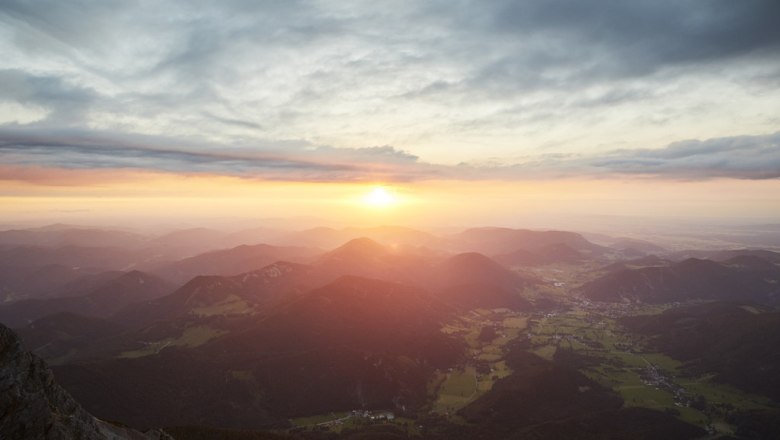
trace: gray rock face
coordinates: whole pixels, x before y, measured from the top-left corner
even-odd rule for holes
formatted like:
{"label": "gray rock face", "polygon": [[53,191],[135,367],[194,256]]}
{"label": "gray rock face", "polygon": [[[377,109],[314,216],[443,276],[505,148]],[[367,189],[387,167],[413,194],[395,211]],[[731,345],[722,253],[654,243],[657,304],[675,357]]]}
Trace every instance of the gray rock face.
{"label": "gray rock face", "polygon": [[0,440],[120,440],[124,439],[141,440],[174,440],[164,432],[155,430],[143,433],[126,428],[114,426],[97,419],[87,412],[62,388],[55,382],[52,374],[43,360],[21,349],[19,338],[8,328],[0,324]]}

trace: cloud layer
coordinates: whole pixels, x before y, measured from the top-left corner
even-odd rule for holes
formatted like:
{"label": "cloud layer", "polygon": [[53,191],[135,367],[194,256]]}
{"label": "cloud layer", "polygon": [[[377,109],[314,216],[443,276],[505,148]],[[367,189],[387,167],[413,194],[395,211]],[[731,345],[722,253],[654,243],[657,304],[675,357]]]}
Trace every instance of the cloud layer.
{"label": "cloud layer", "polygon": [[[0,79],[0,124],[4,164],[97,168],[128,167],[178,172],[207,172],[316,180],[424,179],[437,176],[470,178],[569,175],[655,175],[686,179],[717,177],[777,178],[777,135],[765,136],[780,129],[780,29],[776,24],[780,6],[776,0],[593,0],[400,1],[385,4],[356,1],[173,1],[163,2],[8,0],[0,4],[0,51],[4,56]],[[713,139],[678,143],[682,139]]]}
{"label": "cloud layer", "polygon": [[[415,156],[390,146],[351,149],[313,146],[304,144],[292,145],[277,149],[252,145],[233,145],[227,149],[223,144],[185,143],[178,139],[143,136],[119,138],[72,132],[32,133],[0,131],[0,153],[4,159],[2,164],[17,167],[43,167],[65,169],[135,169],[190,174],[214,174],[268,180],[323,182],[395,181],[400,182],[450,179],[463,180],[522,180],[568,178],[621,178],[635,176],[689,180],[701,180],[715,178],[752,179],[780,179],[780,132],[762,136],[746,136],[677,142],[660,149],[627,149],[610,151],[597,155],[548,155],[514,163],[496,161],[468,162],[452,165],[425,163]],[[6,176],[0,171],[0,177],[19,179],[19,174]]]}

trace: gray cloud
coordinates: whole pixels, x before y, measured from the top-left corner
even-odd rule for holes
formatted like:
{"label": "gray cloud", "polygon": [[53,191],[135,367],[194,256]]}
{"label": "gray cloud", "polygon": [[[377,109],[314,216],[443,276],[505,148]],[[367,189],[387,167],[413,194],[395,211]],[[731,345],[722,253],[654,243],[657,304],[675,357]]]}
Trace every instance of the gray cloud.
{"label": "gray cloud", "polygon": [[681,180],[704,180],[716,178],[748,179],[752,180],[780,178],[780,132],[768,135],[754,136],[741,136],[677,142],[660,149],[621,149],[597,155],[553,155],[519,164],[493,166],[493,172],[504,177],[548,178],[577,176],[598,177],[618,177],[637,176]]}
{"label": "gray cloud", "polygon": [[559,178],[564,177],[607,178],[637,176],[668,179],[703,180],[714,178],[755,179],[780,179],[780,133],[760,136],[744,136],[677,142],[660,149],[645,149],[617,150],[598,155],[546,154],[517,163],[488,160],[451,166],[420,162],[416,156],[389,146],[345,149],[291,142],[283,148],[253,145],[218,146],[201,142],[187,143],[177,139],[155,137],[71,132],[32,133],[0,130],[0,149],[6,165],[85,169],[136,169],[183,173],[203,173],[273,180],[302,181],[418,181],[442,179],[471,180],[497,179],[510,181]]}
{"label": "gray cloud", "polygon": [[101,136],[91,133],[73,131],[37,132],[7,130],[0,132],[0,150],[4,165],[21,166],[37,166],[72,169],[133,169],[183,173],[203,173],[275,180],[302,181],[359,181],[381,179],[392,181],[416,180],[423,177],[426,165],[418,164],[415,156],[388,146],[347,149],[338,149],[326,146],[314,147],[301,142],[290,142],[271,148],[258,144],[233,145],[229,147],[195,141],[191,143],[178,139],[105,133]]}
{"label": "gray cloud", "polygon": [[61,124],[83,123],[85,114],[100,96],[92,89],[70,84],[61,78],[53,76],[35,76],[19,70],[0,70],[0,84],[4,84],[0,91],[0,99],[43,108],[49,112],[46,118],[49,122]]}
{"label": "gray cloud", "polygon": [[[714,90],[689,91],[702,77],[742,91],[740,98],[762,103],[766,114],[778,107],[770,102],[778,92],[780,65],[780,2],[773,0],[593,0],[398,1],[391,4],[342,1],[177,1],[163,2],[8,0],[0,4],[0,22],[7,38],[0,41],[8,70],[0,71],[0,100],[45,109],[47,117],[28,126],[37,130],[71,129],[100,137],[109,132],[108,145],[132,132],[159,138],[184,140],[181,153],[220,153],[222,144],[261,154],[271,151],[283,157],[317,156],[319,160],[367,161],[384,170],[404,165],[404,178],[420,178],[409,166],[446,174],[453,168],[421,164],[417,156],[449,160],[451,143],[465,152],[452,161],[483,156],[486,143],[496,142],[489,155],[515,156],[536,153],[546,144],[561,152],[573,152],[582,145],[567,146],[571,139],[600,136],[598,131],[621,105],[634,116],[623,131],[602,142],[615,146],[625,133],[639,132],[662,121],[688,126],[680,116],[709,111],[702,118],[733,122],[732,107]],[[740,120],[760,132],[774,131],[766,115],[750,109]],[[654,160],[669,165],[670,158],[640,157],[622,162],[628,169],[649,170]],[[611,169],[622,159],[602,149],[603,163],[586,164],[593,170]],[[360,145],[403,145],[412,152],[361,150]],[[642,145],[645,139],[628,136],[621,145]],[[681,137],[700,136],[696,126]],[[738,154],[735,150],[724,151],[717,157]]]}

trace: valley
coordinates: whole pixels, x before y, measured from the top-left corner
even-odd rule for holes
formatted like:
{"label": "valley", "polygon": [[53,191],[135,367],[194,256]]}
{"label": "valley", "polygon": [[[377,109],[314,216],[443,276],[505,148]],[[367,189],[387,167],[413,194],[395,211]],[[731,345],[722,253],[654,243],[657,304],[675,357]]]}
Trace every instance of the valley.
{"label": "valley", "polygon": [[[774,362],[773,328],[780,330],[777,283],[780,279],[775,252],[733,251],[704,259],[664,252],[637,257],[635,251],[594,244],[573,233],[494,228],[471,230],[451,236],[425,239],[440,246],[437,250],[390,246],[367,237],[355,237],[331,249],[308,255],[312,248],[257,245],[187,257],[180,263],[165,262],[153,275],[107,267],[106,276],[84,275],[84,295],[22,299],[0,306],[0,315],[17,328],[27,349],[47,359],[59,383],[97,417],[144,429],[160,427],[205,433],[212,429],[310,439],[350,438],[359,434],[405,438],[456,439],[570,434],[599,420],[591,435],[614,431],[624,438],[662,435],[673,438],[741,436],[759,420],[777,413],[780,385],[773,375],[780,365]],[[179,268],[205,261],[202,272],[183,282]],[[408,230],[389,229],[381,236],[392,243],[393,234],[410,235]],[[208,264],[223,258],[241,263]],[[711,344],[710,334],[726,332]],[[297,262],[283,261],[298,254]],[[739,343],[749,337],[753,345]]]}

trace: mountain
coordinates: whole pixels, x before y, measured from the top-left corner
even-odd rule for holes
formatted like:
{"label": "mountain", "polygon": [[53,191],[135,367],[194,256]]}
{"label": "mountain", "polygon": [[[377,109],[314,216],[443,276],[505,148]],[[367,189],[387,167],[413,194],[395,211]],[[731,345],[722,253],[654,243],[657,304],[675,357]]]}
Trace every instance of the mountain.
{"label": "mountain", "polygon": [[[300,351],[340,345],[360,350],[388,353],[404,353],[414,359],[432,359],[439,350],[434,340],[446,347],[448,338],[438,332],[441,325],[448,315],[449,309],[424,290],[395,283],[352,276],[345,276],[325,286],[313,290],[289,304],[281,306],[274,314],[251,329],[241,333],[227,336],[215,342],[221,349],[230,351],[252,346],[253,350],[276,352]],[[425,341],[428,336],[432,341]]]}
{"label": "mountain", "polygon": [[692,258],[666,267],[647,267],[636,269],[625,269],[610,273],[584,284],[577,291],[590,300],[609,302],[629,301],[634,302],[657,303],[691,300],[695,299],[753,301],[763,303],[776,303],[780,290],[777,284],[769,282],[750,273],[742,271],[711,261]]}
{"label": "mountain", "polygon": [[427,385],[435,368],[447,368],[459,359],[464,348],[460,342],[440,332],[440,328],[450,315],[450,309],[422,290],[396,283],[346,276],[312,291],[280,309],[258,324],[242,332],[236,332],[210,342],[203,350],[215,353],[263,353],[266,360],[255,371],[255,379],[268,385],[268,392],[278,405],[274,410],[276,414],[287,416],[360,408],[418,408],[426,403]]}
{"label": "mountain", "polygon": [[145,258],[142,252],[120,248],[67,246],[59,247],[22,246],[12,248],[0,249],[0,266],[7,267],[25,268],[29,267],[40,268],[49,265],[60,265],[73,268],[99,268],[103,270],[124,268],[132,265]]}
{"label": "mountain", "polygon": [[356,263],[360,263],[365,260],[372,262],[381,261],[382,258],[390,254],[389,250],[374,240],[366,237],[360,237],[351,240],[331,251],[323,255],[320,259],[320,264],[339,263],[347,264]]}
{"label": "mountain", "polygon": [[66,225],[62,226],[53,225],[48,227],[18,230],[12,230],[0,231],[0,245],[11,246],[29,246],[62,247],[70,246],[79,247],[106,247],[129,248],[143,247],[148,240],[146,236],[132,232],[71,226]]}
{"label": "mountain", "polygon": [[498,228],[471,228],[448,238],[461,250],[478,252],[489,255],[501,255],[511,253],[520,250],[535,251],[547,246],[563,244],[587,256],[598,256],[610,252],[610,249],[589,242],[579,234],[573,232],[559,231],[535,231],[520,229]]}
{"label": "mountain", "polygon": [[776,282],[780,281],[780,266],[769,261],[761,257],[752,255],[739,255],[722,261],[723,265],[727,266],[739,271],[749,273],[767,280]]}
{"label": "mountain", "polygon": [[517,291],[524,288],[529,282],[517,274],[484,255],[476,252],[468,252],[453,256],[433,268],[432,279],[438,286],[445,287],[474,284],[497,286],[512,291]]}
{"label": "mountain", "polygon": [[665,267],[673,264],[671,261],[663,259],[655,255],[649,255],[639,258],[621,261],[613,263],[598,269],[599,272],[617,272],[630,269],[635,269],[649,267]]}
{"label": "mountain", "polygon": [[68,440],[72,439],[97,440],[113,439],[154,440],[173,439],[162,431],[151,431],[143,433],[110,424],[97,419],[88,413],[63,389],[55,383],[51,372],[43,361],[31,354],[22,350],[18,337],[5,326],[0,325],[0,387],[3,391],[0,395],[0,408],[4,408],[0,416],[0,438],[7,440]]}
{"label": "mountain", "polygon": [[415,279],[418,274],[416,271],[426,264],[423,258],[403,252],[392,251],[388,248],[367,237],[360,237],[349,241],[331,251],[324,254],[314,263],[320,271],[336,275],[352,275],[399,281],[407,281]]}
{"label": "mountain", "polygon": [[262,307],[270,305],[287,295],[297,295],[314,287],[321,281],[311,266],[280,261],[257,270],[233,276],[197,276],[170,294],[151,301],[139,302],[128,306],[118,312],[115,317],[118,321],[137,326],[147,325],[157,321],[167,321],[190,316],[201,317],[223,315],[241,315],[254,314]]}
{"label": "mountain", "polygon": [[147,301],[164,295],[173,290],[173,286],[166,281],[152,275],[137,271],[133,271],[123,274],[99,286],[92,291],[82,296],[24,300],[0,306],[0,322],[13,327],[18,327],[50,314],[65,312],[69,312],[98,317],[107,317],[133,302]]}
{"label": "mountain", "polygon": [[627,250],[631,249],[646,254],[654,254],[667,252],[666,249],[656,244],[646,240],[636,239],[634,238],[621,237],[614,239],[609,245],[610,248],[621,250]]}
{"label": "mountain", "polygon": [[427,385],[435,368],[446,368],[459,359],[464,348],[461,343],[440,332],[441,324],[448,318],[450,309],[420,289],[390,282],[347,276],[273,307],[263,315],[229,320],[230,331],[198,347],[170,346],[153,355],[131,358],[117,358],[96,362],[57,366],[56,373],[70,391],[99,416],[122,420],[137,426],[159,426],[195,424],[247,429],[273,426],[290,417],[361,408],[418,408],[427,401]]}
{"label": "mountain", "polygon": [[[117,270],[104,271],[91,273],[87,273],[79,277],[74,280],[53,288],[48,291],[46,298],[70,297],[75,296],[83,296],[85,292],[90,292],[94,291],[116,279],[122,276],[125,272]],[[79,272],[87,272],[85,271],[79,270]]]}
{"label": "mountain", "polygon": [[620,323],[631,330],[651,337],[650,344],[656,349],[662,351],[683,362],[686,370],[696,375],[714,374],[714,380],[732,385],[748,392],[767,396],[780,403],[780,312],[771,311],[758,307],[736,303],[714,302],[670,309],[658,315],[628,317],[621,319]]}
{"label": "mountain", "polygon": [[35,298],[48,298],[68,295],[70,285],[87,276],[93,275],[100,270],[68,266],[60,264],[49,264],[42,266],[0,266],[0,303]]}
{"label": "mountain", "polygon": [[512,267],[517,266],[534,266],[554,264],[558,263],[571,264],[575,264],[583,262],[586,258],[582,253],[563,243],[554,244],[543,246],[533,251],[521,249],[494,257],[496,261],[506,266]]}
{"label": "mountain", "polygon": [[150,245],[154,247],[164,248],[167,254],[185,257],[191,256],[217,249],[224,248],[227,234],[221,231],[204,228],[191,228],[189,229],[176,230],[157,237],[151,240]]}
{"label": "mountain", "polygon": [[762,249],[731,249],[729,250],[692,250],[680,251],[669,254],[669,258],[677,260],[681,260],[689,258],[710,259],[714,261],[724,261],[739,256],[754,256],[762,258],[775,264],[780,264],[780,252],[776,252]]}
{"label": "mountain", "polygon": [[104,319],[80,315],[68,312],[64,312],[48,315],[16,330],[23,341],[25,349],[45,359],[51,364],[59,364],[70,361],[77,355],[82,356],[88,356],[98,341],[118,335],[126,329],[115,322]]}
{"label": "mountain", "polygon": [[304,243],[308,246],[324,248],[332,248],[348,241],[359,238],[368,238],[388,246],[397,247],[425,247],[438,248],[445,247],[446,240],[423,231],[399,226],[380,226],[369,228],[354,228],[336,229],[324,227],[315,228],[290,234],[279,239],[280,242],[292,245],[300,245]]}
{"label": "mountain", "polygon": [[702,429],[681,421],[666,413],[642,408],[625,407],[622,399],[617,393],[590,379],[567,363],[559,360],[548,361],[524,350],[521,344],[514,344],[506,357],[506,361],[513,371],[511,375],[496,382],[493,388],[458,412],[468,423],[452,428],[439,438],[460,440],[473,438],[492,439],[644,439],[648,440],[660,438],[681,440],[702,437],[706,433]]}
{"label": "mountain", "polygon": [[529,310],[533,307],[530,302],[522,296],[523,290],[534,282],[520,276],[489,258],[479,253],[470,252],[456,255],[451,257],[439,264],[432,267],[429,273],[429,287],[437,298],[459,309],[469,310],[476,308],[508,308],[514,310]]}
{"label": "mountain", "polygon": [[187,258],[157,268],[152,271],[164,278],[179,282],[185,282],[198,275],[235,275],[258,269],[279,260],[292,261],[310,258],[319,252],[310,248],[294,247],[281,247],[264,244],[256,245],[242,245],[229,249],[213,251]]}
{"label": "mountain", "polygon": [[534,309],[534,305],[527,299],[522,296],[517,292],[493,285],[483,284],[462,284],[443,288],[434,292],[434,295],[442,301],[460,310],[470,310],[480,308],[486,309],[505,308],[516,311],[530,311]]}

